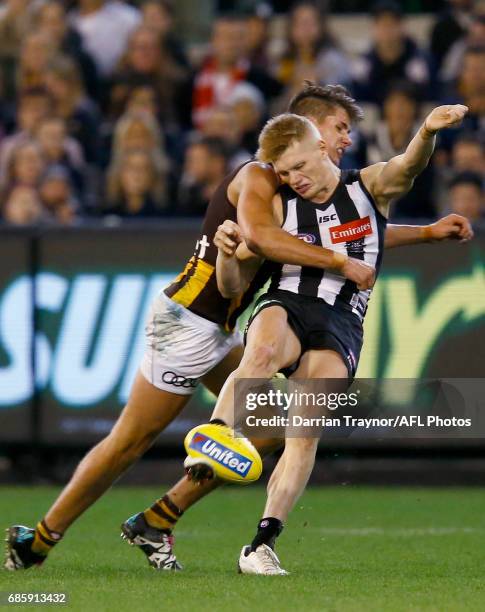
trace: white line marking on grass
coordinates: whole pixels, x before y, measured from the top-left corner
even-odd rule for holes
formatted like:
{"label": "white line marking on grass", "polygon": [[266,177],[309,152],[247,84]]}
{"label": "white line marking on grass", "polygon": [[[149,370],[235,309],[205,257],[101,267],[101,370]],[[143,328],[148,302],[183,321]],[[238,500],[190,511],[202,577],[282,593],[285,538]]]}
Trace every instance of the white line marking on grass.
{"label": "white line marking on grass", "polygon": [[405,537],[426,536],[442,536],[458,534],[472,534],[485,533],[485,529],[480,528],[458,527],[450,527],[436,528],[432,527],[426,528],[391,528],[370,527],[366,528],[321,528],[317,529],[318,533],[328,536],[389,536]]}

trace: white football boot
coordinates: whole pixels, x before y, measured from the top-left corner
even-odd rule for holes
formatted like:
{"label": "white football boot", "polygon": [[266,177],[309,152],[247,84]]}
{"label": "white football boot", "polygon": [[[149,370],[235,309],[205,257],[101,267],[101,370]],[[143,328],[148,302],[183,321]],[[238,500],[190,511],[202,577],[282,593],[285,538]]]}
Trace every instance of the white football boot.
{"label": "white football boot", "polygon": [[137,546],[144,553],[148,560],[150,566],[158,570],[178,571],[183,569],[181,565],[177,560],[173,551],[174,537],[158,529],[149,526],[142,511],[126,520],[121,526],[121,537],[129,542],[133,546]]}
{"label": "white football boot", "polygon": [[239,558],[238,565],[239,573],[247,574],[266,575],[288,575],[288,572],[280,567],[280,562],[275,552],[267,544],[262,544],[254,551],[250,553],[251,547],[248,545],[243,547]]}

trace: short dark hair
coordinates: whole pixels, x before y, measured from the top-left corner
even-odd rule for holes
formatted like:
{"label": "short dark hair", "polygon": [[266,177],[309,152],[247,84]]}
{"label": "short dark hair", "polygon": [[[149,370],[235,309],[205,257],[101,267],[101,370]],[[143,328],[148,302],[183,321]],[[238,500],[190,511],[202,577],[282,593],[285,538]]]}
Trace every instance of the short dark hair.
{"label": "short dark hair", "polygon": [[472,44],[465,47],[464,54],[465,56],[474,55],[481,55],[485,54],[485,44]]}
{"label": "short dark hair", "polygon": [[483,192],[483,181],[481,175],[475,172],[471,171],[464,171],[457,174],[450,180],[449,185],[450,190],[457,185],[468,184],[472,185],[477,188],[478,191]]}
{"label": "short dark hair", "polygon": [[363,118],[363,112],[349,92],[343,85],[329,85],[321,86],[309,81],[305,80],[304,88],[291,99],[287,112],[307,117],[311,117],[318,121],[321,121],[339,106],[347,112],[352,123],[360,122]]}
{"label": "short dark hair", "polygon": [[400,20],[403,16],[402,8],[399,3],[393,0],[379,0],[371,6],[371,13],[373,18],[376,19],[384,15],[391,15]]}
{"label": "short dark hair", "polygon": [[483,150],[484,148],[484,144],[473,131],[464,131],[458,135],[456,139],[453,144],[453,148],[458,144],[471,144],[475,145],[479,147]]}
{"label": "short dark hair", "polygon": [[246,16],[243,11],[229,10],[225,11],[219,11],[215,17],[214,22],[226,22],[237,23],[242,21],[246,21]]}
{"label": "short dark hair", "polygon": [[393,94],[400,94],[417,103],[418,103],[419,99],[419,95],[415,84],[407,79],[395,79],[390,82],[387,88],[385,93],[385,97],[388,97]]}
{"label": "short dark hair", "polygon": [[215,136],[197,136],[190,142],[190,145],[195,146],[201,146],[207,149],[207,150],[212,157],[220,157],[226,160],[230,157],[231,152],[230,148],[227,144],[222,138]]}

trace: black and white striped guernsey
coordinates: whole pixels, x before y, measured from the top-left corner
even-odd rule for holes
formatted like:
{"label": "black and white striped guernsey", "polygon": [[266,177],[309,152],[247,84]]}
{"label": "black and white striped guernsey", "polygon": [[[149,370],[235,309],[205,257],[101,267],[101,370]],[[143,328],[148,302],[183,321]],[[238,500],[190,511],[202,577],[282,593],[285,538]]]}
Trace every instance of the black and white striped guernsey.
{"label": "black and white striped guernsey", "polygon": [[[384,236],[387,220],[378,210],[371,196],[363,184],[358,170],[342,171],[339,183],[334,192],[324,204],[320,204],[305,200],[287,186],[283,186],[280,190],[283,206],[283,229],[309,243],[331,249],[365,261],[376,268],[376,275],[380,267],[384,245]],[[271,290],[279,289],[298,294],[321,298],[330,305],[341,306],[354,312],[361,320],[364,316],[371,290],[359,291],[355,283],[335,272],[318,268],[284,264],[280,264],[272,275]]]}

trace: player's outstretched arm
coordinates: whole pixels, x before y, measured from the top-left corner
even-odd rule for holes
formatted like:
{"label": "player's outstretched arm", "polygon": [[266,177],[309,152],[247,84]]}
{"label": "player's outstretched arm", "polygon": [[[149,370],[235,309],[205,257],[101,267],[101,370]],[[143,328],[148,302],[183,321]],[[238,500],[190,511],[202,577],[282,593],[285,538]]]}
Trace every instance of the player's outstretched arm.
{"label": "player's outstretched arm", "polygon": [[435,144],[435,135],[439,130],[460,124],[469,108],[463,105],[446,105],[437,107],[427,116],[423,124],[408,146],[404,153],[394,157],[387,162],[382,162],[368,167],[362,170],[361,174],[363,182],[375,199],[378,206],[382,213],[387,215],[389,205],[394,199],[403,195],[411,189],[414,180],[426,167],[433,152]]}
{"label": "player's outstretched arm", "polygon": [[218,250],[216,262],[216,275],[218,288],[222,296],[229,299],[238,296],[244,292],[253,278],[263,259],[249,251],[243,239],[239,226],[231,220],[227,220],[219,226],[214,238],[214,243]]}
{"label": "player's outstretched arm", "polygon": [[449,240],[456,240],[461,242],[465,242],[473,238],[473,231],[470,223],[468,219],[458,214],[450,214],[429,225],[419,226],[396,225],[392,224],[387,226],[385,234],[385,241],[384,245],[386,249],[410,245],[439,242]]}
{"label": "player's outstretched arm", "polygon": [[276,215],[272,202],[279,184],[276,175],[269,165],[254,162],[242,168],[237,196],[238,204],[238,222],[249,249],[260,256],[275,262],[337,270],[347,278],[356,282],[359,289],[367,289],[373,286],[376,271],[366,263],[329,249],[308,244],[287,232],[281,228],[281,220]]}

